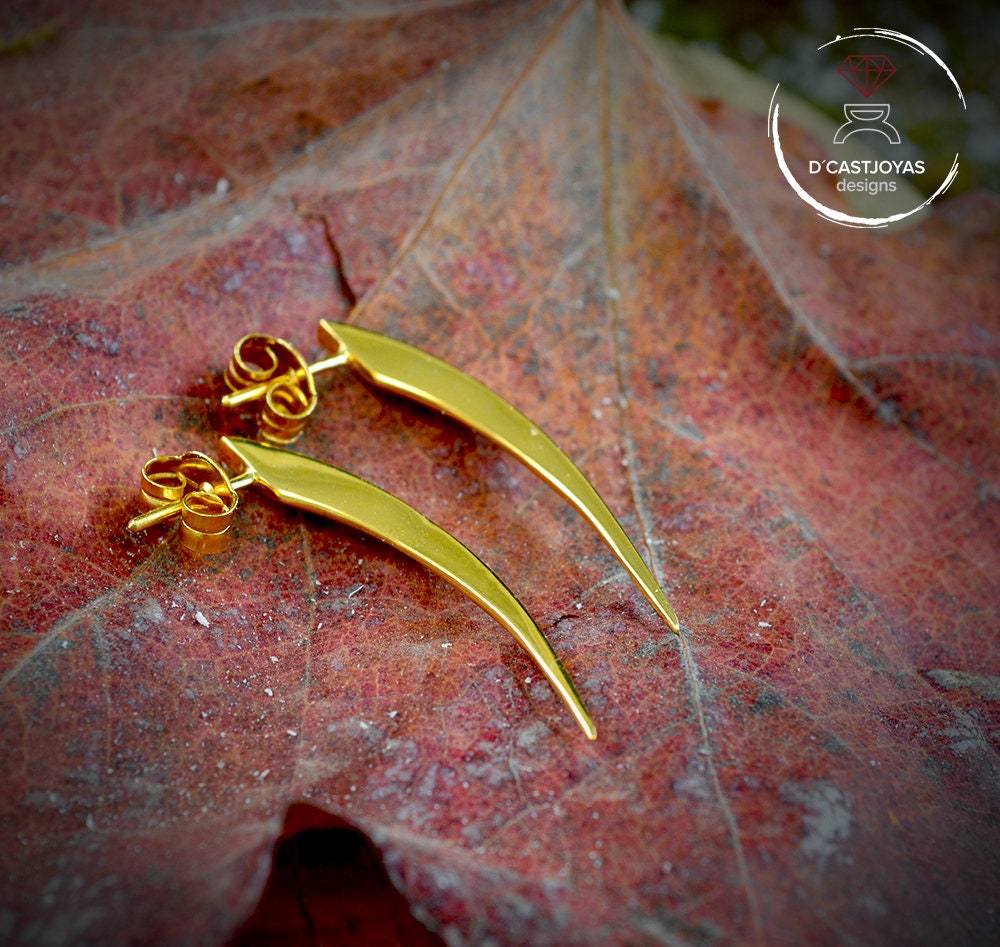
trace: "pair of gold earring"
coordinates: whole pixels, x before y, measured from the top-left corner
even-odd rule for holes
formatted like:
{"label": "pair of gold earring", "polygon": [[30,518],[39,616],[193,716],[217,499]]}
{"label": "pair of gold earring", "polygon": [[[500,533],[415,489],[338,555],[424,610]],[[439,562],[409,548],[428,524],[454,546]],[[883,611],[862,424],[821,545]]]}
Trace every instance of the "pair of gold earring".
{"label": "pair of gold earring", "polygon": [[134,533],[179,516],[182,545],[198,554],[213,554],[225,548],[241,488],[254,484],[284,503],[346,524],[384,541],[423,564],[462,591],[506,628],[529,654],[589,738],[596,739],[596,728],[573,684],[541,630],[502,581],[461,542],[394,495],[343,470],[284,448],[298,437],[319,402],[314,375],[336,367],[351,366],[371,385],[436,409],[485,436],[518,459],[572,504],[594,527],[671,630],[679,633],[679,624],[666,596],[609,508],[574,462],[542,431],[505,399],[453,366],[417,348],[364,328],[321,320],[318,337],[331,356],[310,366],[290,343],[264,334],[247,335],[237,343],[225,377],[231,392],[221,400],[229,408],[258,402],[259,441],[238,437],[221,437],[222,456],[242,472],[231,478],[215,460],[199,452],[153,458],[142,467],[141,492],[147,511],[133,518],[127,526]]}

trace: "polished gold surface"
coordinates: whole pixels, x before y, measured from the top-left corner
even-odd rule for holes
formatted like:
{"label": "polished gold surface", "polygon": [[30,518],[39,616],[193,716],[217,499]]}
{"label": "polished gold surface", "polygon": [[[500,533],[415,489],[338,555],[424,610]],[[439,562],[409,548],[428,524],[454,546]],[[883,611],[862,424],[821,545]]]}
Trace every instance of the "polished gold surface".
{"label": "polished gold surface", "polygon": [[130,530],[137,532],[176,516],[181,518],[181,542],[184,547],[199,554],[210,554],[222,551],[228,543],[230,526],[237,507],[237,497],[233,483],[217,463],[201,452],[188,452],[182,455],[154,457],[144,465],[141,477],[141,496],[149,511],[132,518],[128,525]]}
{"label": "polished gold surface", "polygon": [[572,683],[542,632],[503,582],[462,543],[413,508],[386,491],[349,473],[308,457],[246,439],[225,437],[221,441],[224,457],[253,476],[255,482],[280,501],[354,527],[385,542],[423,564],[471,598],[505,627],[530,655],[589,738],[596,739],[596,729]]}
{"label": "polished gold surface", "polygon": [[258,412],[260,436],[269,442],[281,445],[293,442],[299,437],[308,418],[316,408],[317,398],[313,373],[299,352],[289,343],[266,334],[250,334],[237,341],[225,378],[232,394],[223,398],[224,405],[234,406],[258,399],[262,401]]}
{"label": "polished gold surface", "polygon": [[263,399],[260,415],[260,438],[281,445],[295,440],[316,404],[313,376],[318,372],[350,364],[372,384],[436,409],[476,430],[515,456],[574,506],[595,529],[634,580],[659,615],[675,633],[679,632],[679,622],[661,587],[606,503],[575,463],[540,428],[501,396],[455,367],[419,349],[376,332],[354,326],[320,320],[319,339],[332,354],[329,358],[309,366],[290,343],[264,335],[247,336],[237,344],[226,378],[232,391],[222,399],[224,406],[234,408]]}
{"label": "polished gold surface", "polygon": [[334,354],[343,357],[374,384],[434,408],[468,425],[511,453],[571,503],[598,532],[673,632],[680,632],[677,617],[654,576],[600,495],[571,459],[529,419],[495,392],[451,365],[415,347],[363,328],[320,320],[319,339]]}
{"label": "polished gold surface", "polygon": [[237,504],[237,490],[254,483],[284,503],[347,524],[385,542],[423,564],[464,593],[503,625],[529,654],[590,740],[596,739],[596,728],[572,683],[542,632],[503,582],[462,543],[407,504],[382,489],[338,468],[287,450],[241,438],[220,439],[226,459],[243,470],[231,479],[214,460],[198,452],[152,458],[142,467],[141,492],[147,511],[132,518],[127,527],[135,533],[179,515],[183,546],[201,555],[224,550]]}

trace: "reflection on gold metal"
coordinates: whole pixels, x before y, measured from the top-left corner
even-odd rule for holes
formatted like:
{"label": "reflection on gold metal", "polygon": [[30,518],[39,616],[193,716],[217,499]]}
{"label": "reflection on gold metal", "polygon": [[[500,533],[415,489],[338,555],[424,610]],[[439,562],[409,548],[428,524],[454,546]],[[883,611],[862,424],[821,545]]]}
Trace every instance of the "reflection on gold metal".
{"label": "reflection on gold metal", "polygon": [[[269,375],[264,364],[251,382],[238,383],[231,367],[227,377],[233,392],[223,398],[224,405],[236,407],[264,397],[265,403],[277,387],[297,403],[315,404],[314,373],[343,365],[351,365],[370,383],[438,410],[478,431],[525,464],[576,508],[597,531],[672,631],[679,632],[678,619],[657,581],[600,495],[579,468],[543,431],[498,394],[455,367],[419,349],[370,330],[321,320],[318,338],[333,355],[308,367],[296,351],[296,367],[285,370],[277,357],[266,364],[275,366]],[[275,441],[269,433],[264,409],[260,436]],[[237,355],[249,339],[271,339],[267,336],[249,336],[237,345]],[[295,352],[287,342],[270,340]]]}
{"label": "reflection on gold metal", "polygon": [[238,504],[236,490],[250,482],[239,478],[231,480],[217,463],[207,456],[198,452],[188,452],[182,455],[154,457],[144,465],[141,477],[141,496],[148,511],[132,518],[128,525],[130,530],[137,532],[177,516],[181,518],[181,543],[188,549],[199,554],[210,554],[222,551],[228,543],[230,526]]}
{"label": "reflection on gold metal", "polygon": [[226,373],[226,381],[231,391],[255,390],[264,384],[259,397],[263,399],[259,414],[261,436],[270,443],[289,444],[299,437],[308,418],[316,408],[317,398],[313,375],[303,358],[294,347],[282,340],[263,334],[247,335],[237,343]]}
{"label": "reflection on gold metal", "polygon": [[220,552],[226,546],[230,525],[237,506],[236,490],[254,483],[280,501],[358,529],[385,542],[424,565],[463,592],[504,626],[528,653],[591,741],[596,738],[596,728],[572,683],[542,632],[503,582],[461,542],[401,500],[378,487],[340,469],[287,450],[236,437],[221,439],[224,457],[244,472],[232,479],[211,459],[198,451],[148,460],[142,471],[142,497],[149,511],[133,518],[128,525],[134,533],[180,515],[182,543],[199,554]]}

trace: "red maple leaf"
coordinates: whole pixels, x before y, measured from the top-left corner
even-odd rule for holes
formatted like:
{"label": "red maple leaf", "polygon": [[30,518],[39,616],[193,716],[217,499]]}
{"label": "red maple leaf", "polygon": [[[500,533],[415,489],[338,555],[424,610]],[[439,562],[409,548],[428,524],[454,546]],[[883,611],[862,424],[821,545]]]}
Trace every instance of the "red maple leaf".
{"label": "red maple leaf", "polygon": [[[417,4],[365,15],[209,4],[62,10],[56,41],[4,61],[2,324],[6,383],[0,396],[5,472],[0,530],[0,725],[6,772],[0,788],[0,928],[11,943],[223,943],[254,908],[289,804],[307,800],[369,833],[408,903],[454,943],[993,941],[997,933],[997,602],[998,262],[996,201],[979,195],[954,201],[908,232],[858,234],[812,218],[779,177],[756,119],[691,104],[664,78],[614,4],[559,0],[541,4]],[[341,375],[325,382],[300,450],[349,468],[402,496],[472,546],[520,596],[552,641],[597,719],[601,739],[587,743],[513,641],[454,590],[378,542],[246,493],[229,550],[214,560],[191,560],[172,536],[130,538],[140,465],[153,453],[215,449],[223,367],[242,334],[267,330],[308,348],[319,318],[347,318],[435,352],[509,397],[575,456],[653,564],[682,619],[682,637],[670,635],[587,526],[507,456],[453,423]]]}

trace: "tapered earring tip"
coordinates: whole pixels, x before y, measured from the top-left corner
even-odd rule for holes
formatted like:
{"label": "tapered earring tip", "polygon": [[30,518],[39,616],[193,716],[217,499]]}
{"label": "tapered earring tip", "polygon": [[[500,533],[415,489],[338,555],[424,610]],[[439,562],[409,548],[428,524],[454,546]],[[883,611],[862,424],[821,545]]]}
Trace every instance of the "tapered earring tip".
{"label": "tapered earring tip", "polygon": [[[680,629],[679,622],[675,612],[667,599],[665,594],[651,573],[636,553],[634,557],[628,564],[632,566],[630,570],[634,578],[647,599],[657,613],[674,633],[679,635]],[[625,553],[631,552],[626,548]]]}
{"label": "tapered earring tip", "polygon": [[679,621],[673,609],[664,597],[662,600],[657,602],[657,611],[674,633],[679,635],[680,630]]}

